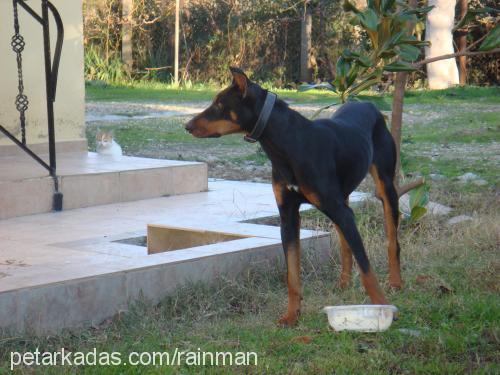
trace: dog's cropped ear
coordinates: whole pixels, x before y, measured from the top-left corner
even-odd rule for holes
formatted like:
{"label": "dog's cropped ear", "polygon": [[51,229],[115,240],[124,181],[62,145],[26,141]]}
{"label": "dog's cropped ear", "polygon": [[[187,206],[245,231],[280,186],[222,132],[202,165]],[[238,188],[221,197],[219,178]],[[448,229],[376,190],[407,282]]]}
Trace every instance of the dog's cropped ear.
{"label": "dog's cropped ear", "polygon": [[230,67],[230,70],[233,76],[233,83],[237,86],[239,90],[243,95],[244,98],[247,94],[247,90],[249,81],[247,77],[244,72],[240,69],[235,67]]}

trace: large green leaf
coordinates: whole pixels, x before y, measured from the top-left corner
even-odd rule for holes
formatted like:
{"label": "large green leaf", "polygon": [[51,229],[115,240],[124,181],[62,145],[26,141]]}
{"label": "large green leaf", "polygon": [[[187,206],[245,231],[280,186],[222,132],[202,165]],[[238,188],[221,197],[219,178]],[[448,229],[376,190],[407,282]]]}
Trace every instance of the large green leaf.
{"label": "large green leaf", "polygon": [[365,67],[371,67],[373,64],[372,60],[367,56],[361,55],[357,58],[357,63],[362,66]]}
{"label": "large green leaf", "polygon": [[354,61],[359,65],[365,67],[370,67],[372,66],[372,62],[370,58],[368,56],[362,55],[360,53],[346,49],[346,50],[343,51],[342,55],[346,61]]}
{"label": "large green leaf", "polygon": [[403,60],[408,61],[415,61],[419,56],[421,52],[420,48],[414,46],[409,44],[402,44],[398,46],[399,51],[399,55]]}
{"label": "large green leaf", "polygon": [[360,55],[361,54],[355,51],[352,51],[348,49],[344,49],[343,53],[342,51],[342,56],[343,56],[345,60],[350,61],[357,59]]}
{"label": "large green leaf", "polygon": [[334,80],[335,85],[341,93],[345,91],[347,87],[346,84],[346,78],[351,67],[351,62],[346,60],[343,56],[340,56],[337,61],[336,66],[336,71],[335,82]]}
{"label": "large green leaf", "polygon": [[412,190],[409,194],[409,205],[412,211],[414,207],[423,207],[427,205],[429,201],[429,190],[428,186],[424,184]]}
{"label": "large green leaf", "polygon": [[500,23],[499,23],[489,32],[479,48],[479,51],[489,51],[500,47]]}
{"label": "large green leaf", "polygon": [[388,42],[388,44],[392,46],[393,45],[398,44],[403,37],[404,39],[404,37],[407,32],[406,30],[400,30],[400,31],[392,35]]}
{"label": "large green leaf", "polygon": [[356,64],[352,64],[350,69],[347,75],[346,80],[346,86],[349,87],[354,83],[357,77],[360,70],[358,66]]}
{"label": "large green leaf", "polygon": [[350,69],[351,65],[350,61],[349,61],[342,56],[340,56],[337,61],[336,68],[336,76],[346,77]]}
{"label": "large green leaf", "polygon": [[409,221],[412,222],[412,223],[417,221],[427,213],[427,209],[424,207],[419,206],[417,207],[413,207],[410,214]]}
{"label": "large green leaf", "polygon": [[363,12],[356,15],[362,25],[367,29],[375,32],[380,21],[380,17],[377,14],[373,9],[368,8],[363,11]]}
{"label": "large green leaf", "polygon": [[383,68],[385,71],[394,72],[414,71],[417,70],[414,66],[406,62],[402,61],[397,61],[390,64],[384,66]]}
{"label": "large green leaf", "polygon": [[419,40],[417,39],[413,36],[402,37],[398,42],[398,44],[408,44],[420,47],[430,45],[430,42],[425,40]]}
{"label": "large green leaf", "polygon": [[380,81],[380,77],[374,77],[370,79],[365,79],[357,84],[352,86],[349,91],[349,95],[356,95],[365,90],[376,84]]}

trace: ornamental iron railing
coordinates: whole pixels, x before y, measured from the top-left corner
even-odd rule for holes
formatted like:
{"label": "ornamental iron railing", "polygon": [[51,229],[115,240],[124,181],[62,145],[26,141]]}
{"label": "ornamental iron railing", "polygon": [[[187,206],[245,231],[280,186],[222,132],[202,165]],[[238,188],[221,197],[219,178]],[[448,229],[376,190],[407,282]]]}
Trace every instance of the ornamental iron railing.
{"label": "ornamental iron railing", "polygon": [[[63,196],[59,189],[59,182],[56,171],[56,155],[55,140],[54,117],[54,104],[56,96],[57,80],[60,60],[64,35],[64,29],[61,17],[55,6],[49,0],[41,0],[41,16],[30,7],[25,0],[12,0],[13,4],[14,28],[14,34],[11,40],[11,45],[13,50],[16,55],[18,82],[18,93],[15,100],[15,104],[16,108],[19,113],[21,139],[19,139],[6,129],[0,125],[0,131],[48,171],[54,182],[53,211],[61,211],[63,206]],[[48,163],[39,156],[28,147],[26,139],[26,112],[29,106],[29,101],[27,96],[24,91],[23,66],[22,53],[25,47],[26,43],[23,36],[21,35],[19,19],[19,8],[23,9],[39,23],[42,27],[43,35],[46,91],[47,118],[49,157]],[[51,47],[49,23],[49,12],[51,13],[55,21],[57,32],[56,42],[53,61],[51,58]]]}

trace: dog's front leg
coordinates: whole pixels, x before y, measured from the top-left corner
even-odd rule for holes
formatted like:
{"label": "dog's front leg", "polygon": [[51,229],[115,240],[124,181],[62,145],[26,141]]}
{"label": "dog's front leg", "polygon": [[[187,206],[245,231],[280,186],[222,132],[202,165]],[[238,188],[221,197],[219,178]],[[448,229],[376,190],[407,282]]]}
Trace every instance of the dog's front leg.
{"label": "dog's front leg", "polygon": [[300,217],[299,213],[300,201],[297,193],[289,191],[284,184],[273,183],[273,188],[280,213],[281,225],[281,237],[286,260],[287,270],[288,302],[288,306],[286,314],[279,319],[279,325],[292,326],[296,324],[300,312],[301,296],[300,263]]}

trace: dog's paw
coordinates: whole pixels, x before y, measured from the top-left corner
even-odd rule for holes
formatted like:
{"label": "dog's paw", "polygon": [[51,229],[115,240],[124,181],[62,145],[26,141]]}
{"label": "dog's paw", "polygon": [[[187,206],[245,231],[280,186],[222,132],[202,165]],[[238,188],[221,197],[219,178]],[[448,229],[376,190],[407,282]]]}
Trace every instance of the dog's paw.
{"label": "dog's paw", "polygon": [[285,314],[287,315],[283,315],[278,321],[278,325],[282,327],[292,327],[297,325],[298,318],[298,314]]}
{"label": "dog's paw", "polygon": [[403,283],[401,279],[400,278],[394,279],[390,278],[389,281],[389,285],[391,289],[395,290],[399,290],[403,289]]}
{"label": "dog's paw", "polygon": [[336,285],[337,285],[338,289],[339,289],[343,290],[348,288],[350,283],[350,278],[348,277],[343,277],[341,276],[338,281]]}

